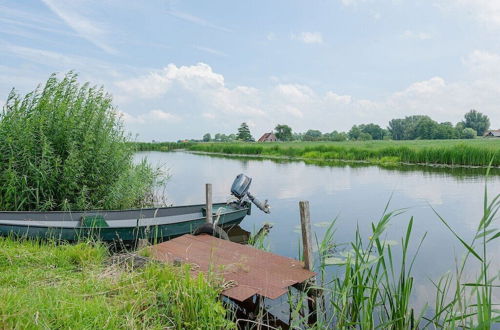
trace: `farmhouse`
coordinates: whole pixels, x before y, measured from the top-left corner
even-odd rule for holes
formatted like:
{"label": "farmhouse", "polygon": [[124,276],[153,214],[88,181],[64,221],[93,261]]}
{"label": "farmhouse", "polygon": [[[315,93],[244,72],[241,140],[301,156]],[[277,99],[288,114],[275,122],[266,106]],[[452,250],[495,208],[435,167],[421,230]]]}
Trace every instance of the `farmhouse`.
{"label": "farmhouse", "polygon": [[277,141],[277,139],[274,133],[272,132],[268,133],[266,133],[262,135],[262,137],[257,141],[260,142],[273,142]]}
{"label": "farmhouse", "polygon": [[493,137],[500,138],[500,130],[489,130],[491,131],[486,131],[484,135],[486,137]]}

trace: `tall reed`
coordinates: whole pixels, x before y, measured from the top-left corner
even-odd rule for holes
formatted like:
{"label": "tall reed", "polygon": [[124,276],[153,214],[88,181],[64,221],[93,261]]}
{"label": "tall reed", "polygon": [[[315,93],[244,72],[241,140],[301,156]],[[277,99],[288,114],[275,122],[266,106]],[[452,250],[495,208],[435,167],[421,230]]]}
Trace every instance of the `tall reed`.
{"label": "tall reed", "polygon": [[[400,250],[397,258],[393,242],[384,240],[384,233],[391,219],[403,211],[388,212],[387,206],[381,219],[371,225],[371,236],[367,239],[362,236],[358,227],[352,241],[345,244],[335,244],[335,221],[328,227],[322,240],[318,240],[318,284],[314,289],[322,293],[318,307],[318,320],[316,324],[307,324],[307,315],[301,315],[299,311],[304,308],[304,296],[300,295],[291,300],[291,324],[296,327],[311,327],[316,329],[331,328],[348,329],[352,328],[369,329],[381,328],[386,329],[414,329],[425,328],[448,329],[460,328],[467,329],[490,329],[496,324],[500,323],[500,311],[494,307],[499,304],[493,300],[493,290],[500,288],[498,269],[490,269],[492,255],[488,255],[488,245],[500,237],[500,230],[493,226],[500,209],[500,193],[490,200],[485,187],[484,198],[483,215],[478,224],[477,231],[471,242],[467,242],[436,212],[438,218],[450,231],[464,248],[465,254],[454,273],[447,273],[432,284],[436,289],[435,301],[418,310],[412,304],[413,282],[412,267],[426,235],[416,242],[412,237],[413,218],[410,218],[404,235],[400,242]],[[479,265],[478,275],[475,281],[466,281],[464,270]],[[408,253],[410,244],[415,244],[415,253],[412,257]],[[326,270],[334,266],[333,273]]]}
{"label": "tall reed", "polygon": [[0,116],[0,210],[52,210],[117,209],[143,206],[146,201],[144,197],[150,195],[157,173],[145,162],[135,165],[132,158],[134,149],[126,143],[128,139],[124,132],[121,120],[112,104],[112,97],[101,88],[93,87],[88,83],[79,86],[76,73],[70,72],[60,80],[53,73],[44,85],[22,97],[12,90]]}
{"label": "tall reed", "polygon": [[363,161],[375,163],[393,163],[432,164],[472,166],[488,166],[492,160],[492,166],[500,167],[500,140],[484,139],[475,140],[415,141],[391,141],[361,142],[326,142],[316,143],[312,142],[290,143],[198,143],[188,147],[189,150],[203,152],[242,155],[257,155],[265,157],[287,157],[311,160],[334,160]]}

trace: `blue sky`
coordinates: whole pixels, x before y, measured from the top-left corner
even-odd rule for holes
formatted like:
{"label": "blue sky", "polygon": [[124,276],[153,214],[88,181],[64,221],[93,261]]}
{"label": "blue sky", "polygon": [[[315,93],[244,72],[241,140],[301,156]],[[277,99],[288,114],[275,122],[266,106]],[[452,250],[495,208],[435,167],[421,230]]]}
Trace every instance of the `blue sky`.
{"label": "blue sky", "polygon": [[347,130],[354,124],[374,122],[385,127],[390,119],[415,114],[426,114],[439,121],[458,122],[468,110],[474,108],[488,115],[494,128],[500,128],[500,0],[430,0],[424,1],[382,0],[260,1],[108,1],[76,0],[10,1],[0,0],[0,99],[1,105],[13,86],[22,94],[33,89],[53,72],[62,73],[75,69],[81,80],[104,86],[114,97],[114,103],[123,118],[126,129],[141,140],[175,140],[183,138],[200,138],[205,133],[234,133],[241,122],[247,121],[256,138],[279,123],[289,124],[296,131],[318,128],[322,131]]}

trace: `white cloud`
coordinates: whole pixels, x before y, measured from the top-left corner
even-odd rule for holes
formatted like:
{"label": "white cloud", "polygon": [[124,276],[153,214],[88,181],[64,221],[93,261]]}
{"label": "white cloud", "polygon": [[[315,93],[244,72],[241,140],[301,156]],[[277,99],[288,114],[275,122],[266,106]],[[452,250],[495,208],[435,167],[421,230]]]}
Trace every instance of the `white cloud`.
{"label": "white cloud", "polygon": [[114,48],[110,46],[105,42],[105,38],[109,33],[102,23],[95,22],[80,14],[81,8],[78,7],[83,3],[75,1],[45,0],[42,0],[46,5],[53,12],[82,37],[107,53],[112,54],[116,54],[117,52]]}
{"label": "white cloud", "polygon": [[491,24],[497,27],[500,27],[500,1],[496,0],[451,0],[456,4],[460,5],[471,11],[476,17],[479,21]]}
{"label": "white cloud", "polygon": [[323,42],[323,38],[321,33],[319,32],[300,32],[302,33],[294,34],[293,33],[289,36],[291,40],[295,40],[308,44],[322,44]]}
{"label": "white cloud", "polygon": [[[416,114],[428,115],[438,121],[458,122],[469,109],[475,108],[490,116],[493,126],[500,125],[500,113],[496,107],[500,102],[500,79],[488,73],[499,68],[500,55],[477,50],[463,60],[463,71],[469,75],[460,81],[448,81],[438,76],[412,83],[405,88],[377,100],[361,98],[332,91],[319,92],[307,85],[275,82],[270,89],[258,89],[248,86],[236,86],[231,88],[227,86],[223,75],[215,72],[206,64],[200,63],[195,65],[178,67],[172,63],[163,69],[135,78],[122,81],[117,84],[123,92],[134,97],[127,102],[137,102],[136,98],[167,106],[172,115],[193,116],[209,121],[213,127],[212,131],[224,132],[224,126],[232,130],[243,121],[251,121],[255,126],[253,133],[257,136],[278,123],[287,123],[297,131],[304,131],[311,128],[318,129],[322,131],[347,130],[354,124],[373,122],[385,127],[390,119]],[[130,120],[147,125],[154,114],[150,112],[146,115],[137,115]],[[173,119],[168,115],[164,115],[165,119]],[[158,113],[155,118],[163,118]],[[128,106],[125,101],[121,106]]]}
{"label": "white cloud", "polygon": [[432,35],[428,33],[422,32],[415,32],[410,30],[406,30],[402,35],[404,39],[410,39],[427,40],[432,38]]}

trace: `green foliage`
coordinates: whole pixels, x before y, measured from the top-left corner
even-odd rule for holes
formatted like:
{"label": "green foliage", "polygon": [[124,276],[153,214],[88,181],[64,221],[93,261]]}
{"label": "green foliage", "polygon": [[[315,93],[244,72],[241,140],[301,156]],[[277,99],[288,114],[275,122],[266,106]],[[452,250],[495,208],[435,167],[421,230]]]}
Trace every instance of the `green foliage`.
{"label": "green foliage", "polygon": [[303,141],[316,141],[321,140],[322,136],[322,135],[321,131],[317,130],[314,130],[310,129],[305,133],[303,137]]}
{"label": "green foliage", "polygon": [[210,142],[212,139],[210,133],[207,133],[203,135],[203,141],[206,142]]}
{"label": "green foliage", "polygon": [[251,134],[250,130],[247,123],[245,122],[243,122],[238,130],[238,133],[236,137],[239,140],[247,142],[251,142],[255,141]]}
{"label": "green foliage", "polygon": [[143,206],[147,195],[151,192],[156,175],[145,161],[135,166],[132,161],[134,151],[126,141],[121,122],[112,105],[111,98],[102,88],[92,87],[87,83],[81,86],[77,82],[77,75],[70,72],[61,81],[53,74],[44,85],[22,97],[12,90],[0,115],[0,197],[0,210],[52,210],[117,209]]}
{"label": "green foliage", "polygon": [[275,128],[275,134],[278,140],[281,141],[288,141],[292,140],[293,136],[291,127],[290,127],[287,125],[282,124],[278,124]]}
{"label": "green foliage", "polygon": [[476,137],[477,136],[477,132],[473,129],[468,127],[469,128],[464,128],[462,132],[462,138],[467,139],[472,139]]}
{"label": "green foliage", "polygon": [[477,133],[477,135],[481,136],[488,130],[490,126],[490,122],[489,117],[475,110],[471,110],[465,114],[463,123],[464,127],[474,129]]}
{"label": "green foliage", "polygon": [[132,269],[123,265],[106,265],[107,250],[103,245],[90,243],[79,243],[74,245],[0,238],[0,328],[5,329],[184,329],[204,329],[209,325],[219,329],[234,328],[232,322],[225,320],[226,313],[218,298],[220,291],[216,283],[209,283],[201,276],[193,278],[186,267],[176,268],[165,265],[151,263],[142,268]]}

